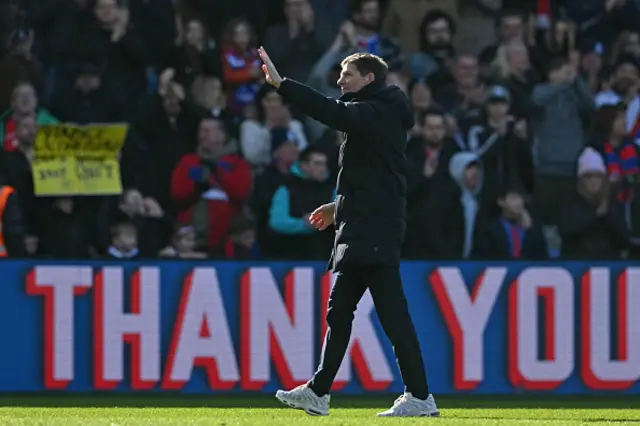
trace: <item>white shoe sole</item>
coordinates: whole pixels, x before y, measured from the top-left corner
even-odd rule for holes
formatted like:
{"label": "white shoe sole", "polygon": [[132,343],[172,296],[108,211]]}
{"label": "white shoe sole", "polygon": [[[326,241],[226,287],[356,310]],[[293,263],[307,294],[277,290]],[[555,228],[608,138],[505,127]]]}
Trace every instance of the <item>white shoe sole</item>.
{"label": "white shoe sole", "polygon": [[290,400],[285,396],[283,391],[278,390],[275,395],[277,399],[288,407],[304,411],[308,414],[314,416],[328,416],[329,412],[322,412],[315,409],[305,404],[301,404],[300,402]]}
{"label": "white shoe sole", "polygon": [[410,415],[412,416],[406,415],[402,416],[387,414],[378,413],[376,417],[440,417],[440,413],[441,412],[437,411],[432,413],[427,413],[415,415]]}

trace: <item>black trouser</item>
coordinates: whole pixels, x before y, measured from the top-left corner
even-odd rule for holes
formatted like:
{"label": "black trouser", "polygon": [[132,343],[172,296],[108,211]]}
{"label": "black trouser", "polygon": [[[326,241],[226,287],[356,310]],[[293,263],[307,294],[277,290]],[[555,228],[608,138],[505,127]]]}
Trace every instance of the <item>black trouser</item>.
{"label": "black trouser", "polygon": [[392,344],[407,392],[411,392],[417,398],[426,399],[429,393],[423,360],[417,336],[409,312],[402,285],[399,268],[381,267],[361,267],[338,273],[329,299],[327,317],[328,330],[325,338],[320,365],[314,376],[309,382],[310,387],[319,397],[329,393],[330,389],[347,350],[351,333],[355,310],[366,289],[369,288],[381,324]]}

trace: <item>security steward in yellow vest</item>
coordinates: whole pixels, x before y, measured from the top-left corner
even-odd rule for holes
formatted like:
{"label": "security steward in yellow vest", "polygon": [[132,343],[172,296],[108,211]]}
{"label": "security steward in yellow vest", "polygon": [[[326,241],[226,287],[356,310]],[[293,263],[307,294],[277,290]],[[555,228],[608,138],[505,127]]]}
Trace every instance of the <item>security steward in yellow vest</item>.
{"label": "security steward in yellow vest", "polygon": [[0,258],[12,257],[15,258],[26,257],[27,255],[25,244],[25,233],[20,206],[16,192],[12,187],[4,185],[0,185]]}

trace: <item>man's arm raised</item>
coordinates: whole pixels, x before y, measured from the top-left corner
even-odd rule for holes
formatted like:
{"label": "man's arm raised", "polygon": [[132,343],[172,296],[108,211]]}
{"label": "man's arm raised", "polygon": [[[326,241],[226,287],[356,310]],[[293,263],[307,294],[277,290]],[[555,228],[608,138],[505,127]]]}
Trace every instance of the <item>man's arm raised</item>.
{"label": "man's arm raised", "polygon": [[264,63],[263,68],[268,82],[277,88],[279,94],[294,104],[302,112],[322,123],[337,130],[348,133],[358,132],[364,128],[373,124],[375,117],[375,110],[371,103],[358,102],[348,103],[327,97],[310,87],[291,79],[282,78],[277,71],[273,63],[264,49],[260,47],[259,54]]}

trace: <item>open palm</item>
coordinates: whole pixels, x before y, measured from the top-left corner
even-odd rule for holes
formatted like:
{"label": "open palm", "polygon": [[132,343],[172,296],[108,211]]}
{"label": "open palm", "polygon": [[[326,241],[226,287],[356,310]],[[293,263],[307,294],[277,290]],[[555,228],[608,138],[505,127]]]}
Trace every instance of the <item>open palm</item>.
{"label": "open palm", "polygon": [[267,82],[275,87],[279,87],[281,82],[282,82],[282,78],[279,74],[275,66],[264,48],[260,47],[258,51],[259,55],[263,62],[262,69],[265,75]]}

